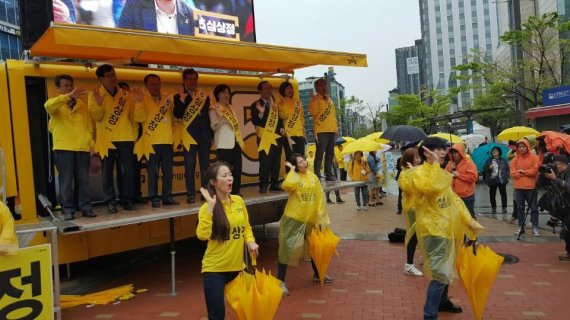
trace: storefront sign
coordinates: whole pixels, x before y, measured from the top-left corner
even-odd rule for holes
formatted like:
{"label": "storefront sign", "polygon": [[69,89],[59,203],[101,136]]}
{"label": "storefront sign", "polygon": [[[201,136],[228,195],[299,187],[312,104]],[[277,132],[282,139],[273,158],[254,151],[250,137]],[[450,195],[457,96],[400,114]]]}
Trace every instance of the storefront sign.
{"label": "storefront sign", "polygon": [[543,90],[542,96],[543,102],[543,106],[550,106],[557,105],[566,104],[570,103],[570,86],[561,86]]}

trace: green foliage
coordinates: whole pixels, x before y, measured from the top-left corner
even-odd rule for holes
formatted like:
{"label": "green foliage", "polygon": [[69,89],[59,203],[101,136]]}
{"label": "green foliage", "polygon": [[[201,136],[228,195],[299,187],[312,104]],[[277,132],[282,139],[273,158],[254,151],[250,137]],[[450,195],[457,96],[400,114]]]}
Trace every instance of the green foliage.
{"label": "green foliage", "polygon": [[440,116],[448,113],[450,105],[450,98],[446,95],[442,95],[436,91],[428,91],[423,93],[425,100],[431,102],[430,104],[426,104],[419,96],[411,94],[409,95],[398,95],[396,98],[399,104],[399,105],[391,107],[387,117],[388,126],[401,125],[410,125],[420,127],[426,132],[430,132],[433,124],[429,119],[433,117]]}

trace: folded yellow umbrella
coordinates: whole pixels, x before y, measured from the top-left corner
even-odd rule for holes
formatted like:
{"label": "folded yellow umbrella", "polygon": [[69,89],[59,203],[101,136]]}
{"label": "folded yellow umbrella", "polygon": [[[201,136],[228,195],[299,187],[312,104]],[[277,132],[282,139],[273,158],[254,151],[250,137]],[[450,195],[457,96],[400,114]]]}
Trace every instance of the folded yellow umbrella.
{"label": "folded yellow umbrella", "polygon": [[488,296],[502,264],[504,258],[496,254],[488,247],[483,245],[479,245],[475,256],[471,247],[460,246],[456,261],[456,265],[460,279],[468,296],[475,313],[475,319],[481,320]]}
{"label": "folded yellow umbrella", "polygon": [[315,227],[311,232],[308,238],[309,248],[309,253],[313,260],[317,268],[321,284],[322,286],[324,283],[325,277],[327,273],[331,258],[336,253],[338,257],[336,249],[339,242],[340,238],[336,235],[328,228],[323,231],[319,228]]}

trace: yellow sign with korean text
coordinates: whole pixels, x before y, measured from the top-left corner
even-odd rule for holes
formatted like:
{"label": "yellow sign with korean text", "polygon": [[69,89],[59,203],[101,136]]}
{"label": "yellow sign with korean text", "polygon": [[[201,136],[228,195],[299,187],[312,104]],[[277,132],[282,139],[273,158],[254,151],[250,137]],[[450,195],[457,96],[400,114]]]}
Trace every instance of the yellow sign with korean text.
{"label": "yellow sign with korean text", "polygon": [[53,300],[52,279],[51,256],[51,248],[49,244],[35,246],[19,249],[16,254],[12,255],[0,256],[0,319],[17,319],[21,320],[44,319],[53,319]]}

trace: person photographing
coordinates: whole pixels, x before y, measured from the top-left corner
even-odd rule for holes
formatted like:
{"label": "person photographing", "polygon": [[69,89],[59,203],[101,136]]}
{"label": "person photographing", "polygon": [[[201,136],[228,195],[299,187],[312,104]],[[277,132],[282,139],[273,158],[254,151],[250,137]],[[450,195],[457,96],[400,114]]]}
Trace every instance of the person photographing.
{"label": "person photographing", "polygon": [[568,157],[565,155],[556,155],[554,158],[554,167],[546,168],[551,170],[548,170],[543,174],[549,181],[553,192],[552,196],[554,197],[556,206],[553,208],[555,212],[550,212],[562,221],[563,228],[560,234],[565,242],[565,246],[566,254],[559,256],[560,261],[570,261],[570,179],[570,172],[568,169]]}

